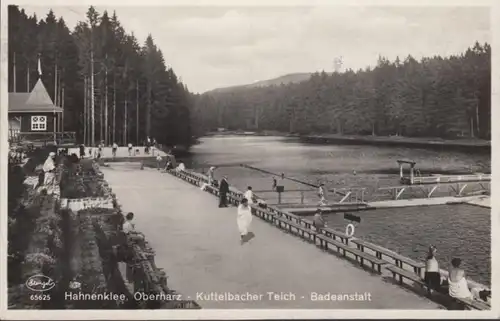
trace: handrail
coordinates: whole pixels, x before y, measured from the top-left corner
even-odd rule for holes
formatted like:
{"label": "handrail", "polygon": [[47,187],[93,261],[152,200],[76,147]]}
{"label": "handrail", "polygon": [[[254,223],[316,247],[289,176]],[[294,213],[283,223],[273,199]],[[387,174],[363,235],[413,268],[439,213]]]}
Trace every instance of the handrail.
{"label": "handrail", "polygon": [[[305,229],[311,229],[312,225],[312,222],[294,214],[286,212],[276,207],[268,205],[264,208],[254,204],[248,204],[255,211],[259,211],[259,213],[263,213],[267,210],[278,217],[282,217],[293,223],[304,226]],[[326,227],[327,228],[319,229],[319,233],[320,233],[328,237],[332,237],[332,235],[354,241],[359,240],[365,242],[364,240],[354,237],[349,237],[341,231]],[[235,188],[232,188],[228,196],[228,201],[236,205],[237,205],[243,197],[243,193]],[[193,177],[199,177],[199,175],[204,176],[200,174],[193,175],[192,172],[186,171],[169,170],[168,172],[173,175],[179,177],[183,175],[190,178],[195,185],[200,185],[200,181],[195,181]],[[219,189],[211,185],[207,185],[206,190],[217,196],[219,192]],[[423,264],[423,262],[414,260],[395,252],[394,253],[407,260],[409,261],[413,261],[417,264]],[[486,289],[487,287],[469,279],[469,283]],[[266,215],[256,215],[262,218]],[[384,247],[373,244],[375,246],[382,248]],[[387,249],[388,251],[393,252],[392,250]]]}

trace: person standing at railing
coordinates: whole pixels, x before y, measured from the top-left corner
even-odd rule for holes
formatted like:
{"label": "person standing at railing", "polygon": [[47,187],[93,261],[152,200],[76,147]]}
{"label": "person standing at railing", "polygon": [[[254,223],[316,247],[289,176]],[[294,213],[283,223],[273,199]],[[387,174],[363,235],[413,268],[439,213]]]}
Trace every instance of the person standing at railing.
{"label": "person standing at railing", "polygon": [[430,245],[428,255],[426,259],[426,267],[425,274],[424,278],[425,282],[430,289],[434,290],[438,289],[441,285],[441,277],[439,268],[439,264],[436,258],[437,247]]}
{"label": "person standing at railing", "polygon": [[326,197],[325,193],[326,194],[325,190],[324,185],[325,184],[321,183],[318,190],[318,195],[320,199],[320,205],[326,205],[327,203]]}
{"label": "person standing at railing", "polygon": [[98,158],[99,158],[104,155],[103,154],[104,141],[101,141],[99,145],[98,146],[98,156],[99,154]]}
{"label": "person standing at railing", "polygon": [[118,146],[116,142],[114,142],[112,146],[112,154],[114,159],[116,157],[116,153],[117,153]]}
{"label": "person standing at railing", "polygon": [[272,190],[275,191],[277,187],[277,181],[276,177],[273,177],[272,179],[273,181],[272,186]]}
{"label": "person standing at railing", "polygon": [[128,150],[129,156],[132,156],[133,146],[130,142],[128,145]]}
{"label": "person standing at railing", "polygon": [[254,204],[255,202],[255,196],[252,190],[252,187],[250,186],[248,186],[247,190],[244,194],[244,198],[246,198],[249,204]]}
{"label": "person standing at railing", "polygon": [[81,144],[79,147],[79,155],[82,160],[85,156],[85,148],[84,144]]}
{"label": "person standing at railing", "polygon": [[227,193],[229,193],[229,185],[227,180],[227,176],[224,176],[221,181],[219,187],[219,208],[225,207],[229,206],[227,204]]}

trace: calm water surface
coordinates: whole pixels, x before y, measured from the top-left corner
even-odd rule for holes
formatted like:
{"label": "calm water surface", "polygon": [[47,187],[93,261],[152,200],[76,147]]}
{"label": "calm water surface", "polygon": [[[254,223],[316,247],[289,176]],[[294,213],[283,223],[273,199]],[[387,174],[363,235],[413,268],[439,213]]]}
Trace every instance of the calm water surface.
{"label": "calm water surface", "polygon": [[[276,173],[282,173],[315,184],[323,181],[329,188],[338,187],[366,187],[372,191],[381,186],[399,186],[399,171],[396,160],[401,159],[410,159],[417,162],[417,168],[423,173],[458,174],[473,171],[489,172],[491,164],[489,155],[469,154],[458,152],[442,152],[420,149],[371,146],[327,145],[309,145],[292,138],[244,136],[217,136],[202,139],[201,144],[194,146],[190,158],[185,160],[187,167],[204,171],[210,166],[220,166],[215,176],[227,175],[231,184],[240,189],[245,189],[249,185],[261,196],[267,199],[275,198],[275,193],[257,192],[271,189],[272,183],[270,175],[240,167],[242,163]],[[438,247],[438,257],[441,267],[446,269],[452,257],[461,257],[470,277],[478,282],[489,285],[490,281],[491,226],[489,209],[466,205],[445,205],[435,206],[376,210],[357,213],[363,220],[356,228],[356,235],[367,240],[416,259],[424,259],[427,246],[432,243]],[[330,226],[343,230],[348,222],[344,220],[342,214],[328,214],[327,219]],[[311,189],[304,185],[285,180],[283,184],[286,190],[295,189]],[[299,196],[292,193],[284,193],[283,201],[297,202]],[[307,198],[314,198],[315,191],[305,193]]]}

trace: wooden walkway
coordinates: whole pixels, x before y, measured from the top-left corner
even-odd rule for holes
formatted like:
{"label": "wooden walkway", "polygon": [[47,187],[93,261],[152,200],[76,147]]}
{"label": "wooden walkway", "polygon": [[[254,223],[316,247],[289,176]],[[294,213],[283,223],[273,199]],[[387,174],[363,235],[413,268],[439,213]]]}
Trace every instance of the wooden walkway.
{"label": "wooden walkway", "polygon": [[[439,305],[427,299],[384,280],[384,276],[374,275],[341,258],[327,254],[294,236],[282,232],[254,216],[252,226],[255,238],[241,246],[236,223],[236,208],[218,208],[216,198],[209,194],[168,174],[147,168],[139,170],[136,164],[124,163],[115,163],[101,169],[123,207],[124,212],[133,211],[135,215],[136,228],[144,233],[156,252],[156,265],[165,269],[168,276],[168,284],[186,297],[193,299],[204,308],[311,308],[326,309],[330,308],[351,309],[439,309]],[[252,300],[213,300],[209,296],[219,294],[248,294],[256,295],[260,299]],[[335,300],[314,301],[310,299],[314,293],[335,295],[339,294],[357,296],[358,300]],[[294,300],[281,296],[282,300],[269,299],[268,292],[294,294]]]}

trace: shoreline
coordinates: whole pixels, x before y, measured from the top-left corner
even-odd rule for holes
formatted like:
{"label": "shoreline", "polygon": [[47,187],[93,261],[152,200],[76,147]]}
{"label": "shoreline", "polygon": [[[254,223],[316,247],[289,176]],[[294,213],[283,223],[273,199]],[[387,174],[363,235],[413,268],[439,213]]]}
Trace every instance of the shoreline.
{"label": "shoreline", "polygon": [[360,145],[388,146],[411,147],[433,149],[454,150],[464,150],[478,152],[491,152],[491,141],[479,139],[445,139],[433,137],[413,137],[391,136],[373,136],[351,135],[328,134],[306,135],[293,134],[273,131],[252,132],[234,131],[228,131],[224,132],[211,132],[201,137],[220,136],[269,136],[294,137],[305,142],[315,144],[337,144]]}

